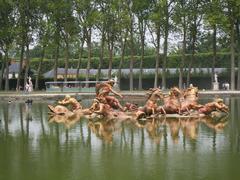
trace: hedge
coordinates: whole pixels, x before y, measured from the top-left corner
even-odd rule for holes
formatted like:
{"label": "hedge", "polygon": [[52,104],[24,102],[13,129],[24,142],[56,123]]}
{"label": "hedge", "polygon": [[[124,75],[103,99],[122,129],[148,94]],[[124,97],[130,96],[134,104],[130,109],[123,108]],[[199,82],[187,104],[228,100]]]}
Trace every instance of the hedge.
{"label": "hedge", "polygon": [[[200,67],[204,68],[211,67],[212,65],[212,53],[200,53],[195,55],[195,59],[193,63],[193,67]],[[216,67],[221,67],[230,68],[230,53],[217,53]],[[169,55],[167,58],[167,68],[178,68],[181,61],[181,55]],[[154,68],[155,66],[155,56],[145,56],[144,59],[143,64],[143,68]],[[54,59],[44,59],[42,68],[44,73],[45,72],[46,72],[52,69],[53,69],[54,63]],[[91,62],[91,68],[96,69],[98,68],[99,62],[99,58],[97,57],[92,57]],[[39,59],[40,58],[32,58],[30,64],[31,68],[35,70],[37,70]],[[121,57],[117,56],[113,58],[113,68],[118,68]],[[69,68],[75,68],[77,67],[78,59],[70,59],[69,62]],[[134,68],[139,68],[141,56],[135,56],[134,59]],[[129,68],[130,60],[130,56],[126,56],[124,60],[124,62],[122,68]],[[190,63],[191,55],[187,53],[184,65],[186,67],[188,67],[189,61]],[[104,58],[102,69],[103,68],[108,69],[108,57]],[[82,58],[81,68],[86,68],[87,64],[87,58]],[[59,67],[64,67],[64,59],[59,59],[58,66]],[[161,54],[160,61],[160,67],[162,67],[162,56]],[[237,59],[236,61],[236,67],[237,65]]]}

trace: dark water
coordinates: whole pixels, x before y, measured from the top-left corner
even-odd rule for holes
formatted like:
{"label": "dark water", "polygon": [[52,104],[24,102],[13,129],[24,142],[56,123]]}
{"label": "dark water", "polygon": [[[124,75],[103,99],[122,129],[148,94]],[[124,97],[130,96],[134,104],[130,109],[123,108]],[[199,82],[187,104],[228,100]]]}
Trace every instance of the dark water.
{"label": "dark water", "polygon": [[59,180],[78,179],[98,179],[102,180],[109,179],[125,180],[140,179],[182,179],[186,180],[199,179],[240,179],[240,145],[240,99],[224,99],[230,106],[231,112],[230,117],[223,122],[223,128],[216,129],[217,123],[200,120],[171,120],[167,121],[161,120],[154,123],[146,123],[144,127],[140,128],[130,123],[102,124],[97,124],[89,123],[85,120],[71,125],[67,129],[64,124],[48,123],[47,107],[47,103],[39,103],[35,102],[29,109],[24,103],[10,104],[1,101],[0,112],[0,180],[36,180],[55,179]]}

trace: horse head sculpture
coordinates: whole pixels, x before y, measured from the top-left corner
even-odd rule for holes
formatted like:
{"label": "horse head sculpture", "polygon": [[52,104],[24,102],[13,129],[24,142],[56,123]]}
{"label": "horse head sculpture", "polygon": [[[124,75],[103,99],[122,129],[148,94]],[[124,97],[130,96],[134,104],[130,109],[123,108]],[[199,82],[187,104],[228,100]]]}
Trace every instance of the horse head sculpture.
{"label": "horse head sculpture", "polygon": [[162,89],[156,88],[150,88],[147,93],[148,98],[146,99],[154,102],[156,102],[158,100],[163,98],[163,94],[161,90]]}
{"label": "horse head sculpture", "polygon": [[171,97],[180,98],[181,94],[182,94],[181,90],[177,87],[173,87],[172,89],[171,87],[169,94]]}
{"label": "horse head sculpture", "polygon": [[185,97],[183,98],[187,100],[196,101],[198,98],[198,88],[196,87],[190,86],[190,87],[186,89],[183,95]]}

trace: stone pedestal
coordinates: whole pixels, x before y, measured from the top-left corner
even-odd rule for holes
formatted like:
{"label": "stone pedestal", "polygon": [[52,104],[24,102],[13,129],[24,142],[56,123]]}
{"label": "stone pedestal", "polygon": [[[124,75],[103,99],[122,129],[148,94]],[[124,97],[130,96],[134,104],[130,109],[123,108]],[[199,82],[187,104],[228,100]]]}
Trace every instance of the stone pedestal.
{"label": "stone pedestal", "polygon": [[219,90],[219,83],[217,82],[213,82],[213,90]]}

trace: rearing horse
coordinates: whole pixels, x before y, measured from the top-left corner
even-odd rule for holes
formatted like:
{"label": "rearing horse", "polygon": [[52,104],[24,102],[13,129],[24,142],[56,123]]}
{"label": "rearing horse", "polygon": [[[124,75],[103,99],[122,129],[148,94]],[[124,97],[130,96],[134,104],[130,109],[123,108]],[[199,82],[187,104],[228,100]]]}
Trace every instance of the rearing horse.
{"label": "rearing horse", "polygon": [[180,114],[181,112],[181,104],[180,102],[181,92],[177,87],[173,87],[173,89],[172,87],[169,93],[169,95],[164,96],[163,99],[164,104],[162,108],[164,109],[167,114],[172,114],[176,113]]}
{"label": "rearing horse", "polygon": [[183,93],[183,98],[181,102],[181,112],[186,112],[186,110],[189,114],[190,111],[188,110],[194,109],[198,109],[203,106],[201,105],[199,105],[197,101],[198,101],[198,89],[197,87],[193,87],[191,84],[190,87],[186,89]]}
{"label": "rearing horse", "polygon": [[[145,115],[150,116],[155,114],[161,111],[161,106],[159,109],[157,102],[159,100],[163,98],[163,94],[161,90],[158,88],[150,88],[148,92],[147,91],[147,96],[148,96],[147,100],[144,106],[143,107],[139,107],[138,111],[136,112],[137,118],[138,119],[143,116]],[[164,111],[163,108],[162,110]]]}

